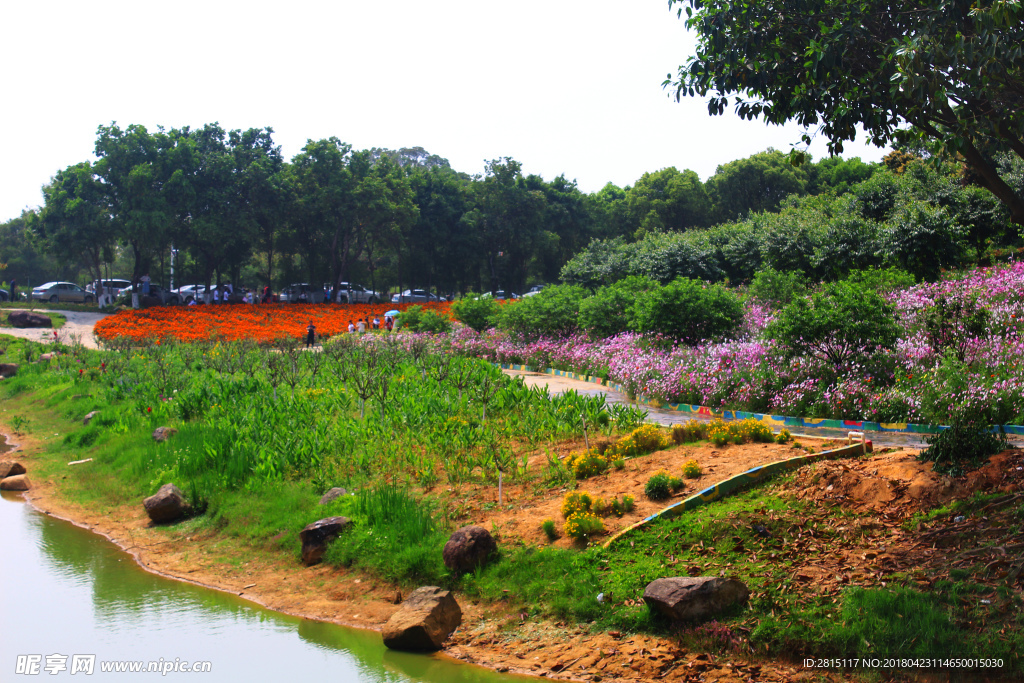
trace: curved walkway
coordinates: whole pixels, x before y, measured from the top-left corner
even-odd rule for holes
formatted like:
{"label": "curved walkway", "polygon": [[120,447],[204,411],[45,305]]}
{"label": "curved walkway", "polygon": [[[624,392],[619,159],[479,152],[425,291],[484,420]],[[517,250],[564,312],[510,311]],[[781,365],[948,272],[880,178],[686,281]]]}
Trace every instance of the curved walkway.
{"label": "curved walkway", "polygon": [[[66,317],[66,323],[57,331],[65,343],[69,342],[72,335],[78,338],[84,346],[94,349],[98,348],[93,332],[93,328],[96,323],[110,314],[103,313],[85,312],[70,310],[41,310],[27,309],[3,309],[4,311],[21,310],[30,310],[43,313],[59,313]],[[48,328],[30,328],[26,329],[14,328],[0,328],[0,334],[38,341],[44,336],[52,336],[53,330]]]}
{"label": "curved walkway", "polygon": [[[593,395],[604,394],[608,402],[632,405],[640,405],[648,411],[648,420],[664,426],[681,423],[691,419],[705,421],[709,421],[713,418],[700,415],[667,410],[632,401],[623,393],[600,384],[537,372],[509,369],[504,369],[505,373],[512,376],[521,377],[528,386],[547,386],[552,393],[560,393],[572,389],[581,394]],[[878,432],[870,431],[864,436],[876,446],[887,447],[926,448],[925,434],[893,432]],[[793,434],[800,436],[845,440],[850,430],[844,429],[805,426],[800,428],[800,432]],[[1019,447],[1024,446],[1024,439],[1010,435],[1010,442]]]}

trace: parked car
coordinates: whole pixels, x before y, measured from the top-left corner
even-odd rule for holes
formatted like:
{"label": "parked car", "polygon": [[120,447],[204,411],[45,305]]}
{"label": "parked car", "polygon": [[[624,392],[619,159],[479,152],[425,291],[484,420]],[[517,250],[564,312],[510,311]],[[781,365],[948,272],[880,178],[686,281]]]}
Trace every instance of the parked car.
{"label": "parked car", "polygon": [[[131,287],[131,281],[124,279],[118,279],[105,279],[100,281],[101,287],[108,291],[102,292],[115,297],[123,290]],[[85,286],[86,291],[95,294],[95,282],[90,282]]]}
{"label": "parked car", "polygon": [[[495,299],[501,300],[508,299],[516,299],[520,298],[518,294],[511,292],[506,295],[506,292],[503,290],[496,290],[493,295]],[[486,292],[480,296],[482,298],[490,298],[492,295],[490,292]]]}
{"label": "parked car", "polygon": [[308,303],[314,300],[314,289],[307,283],[293,283],[281,291],[279,299],[283,303]]}
{"label": "parked car", "polygon": [[[160,285],[150,284],[149,293],[149,297],[159,299],[163,305],[177,305],[181,302],[177,293],[166,289]],[[133,289],[126,289],[121,291],[114,304],[130,306],[132,302]],[[140,285],[137,291],[141,300],[142,294],[142,289]]]}
{"label": "parked car", "polygon": [[5,302],[10,300],[10,295],[8,291],[4,289],[0,289],[0,302]]}
{"label": "parked car", "polygon": [[391,303],[414,303],[435,302],[440,301],[439,297],[422,289],[410,289],[398,294],[392,295]]}
{"label": "parked car", "polygon": [[[336,303],[375,304],[379,302],[380,298],[377,292],[366,288],[359,284],[342,282],[340,283],[334,300]],[[329,291],[331,285],[326,285]]]}
{"label": "parked car", "polygon": [[529,291],[522,296],[526,297],[530,297],[540,293],[547,285],[541,284],[532,286]]}
{"label": "parked car", "polygon": [[65,302],[82,303],[93,303],[94,295],[76,284],[68,282],[51,282],[39,286],[33,289],[29,298],[33,301],[47,301],[51,303]]}
{"label": "parked car", "polygon": [[189,304],[193,301],[204,302],[205,285],[199,284],[192,284],[179,287],[173,292],[183,304]]}

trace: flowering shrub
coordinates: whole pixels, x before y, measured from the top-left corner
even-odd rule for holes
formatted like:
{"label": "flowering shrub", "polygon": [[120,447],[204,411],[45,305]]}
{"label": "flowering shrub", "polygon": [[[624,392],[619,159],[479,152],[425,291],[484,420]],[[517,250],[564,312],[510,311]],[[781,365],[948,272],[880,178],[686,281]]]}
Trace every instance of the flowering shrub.
{"label": "flowering shrub", "polygon": [[702,470],[696,460],[691,459],[684,464],[682,470],[684,477],[689,478],[697,478],[701,476]]}
{"label": "flowering shrub", "polygon": [[602,519],[590,512],[575,512],[567,518],[564,527],[564,531],[568,537],[578,540],[587,538],[590,536],[606,532]]}
{"label": "flowering shrub", "polygon": [[580,512],[590,512],[592,504],[592,499],[586,492],[576,491],[572,491],[565,495],[561,508],[561,513],[564,518],[568,519],[572,514]]}
{"label": "flowering shrub", "polygon": [[610,462],[609,458],[594,449],[588,450],[569,457],[569,467],[575,478],[579,479],[583,479],[602,474],[609,468]]}

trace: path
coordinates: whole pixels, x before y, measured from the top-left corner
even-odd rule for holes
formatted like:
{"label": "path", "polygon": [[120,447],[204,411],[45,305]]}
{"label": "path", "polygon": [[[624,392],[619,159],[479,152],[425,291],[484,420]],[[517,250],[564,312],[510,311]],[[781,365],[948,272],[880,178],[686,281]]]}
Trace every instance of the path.
{"label": "path", "polygon": [[[5,309],[5,311],[18,310],[32,310],[45,313],[59,313],[65,316],[66,322],[57,332],[67,344],[73,335],[80,339],[81,343],[88,348],[94,349],[98,348],[93,332],[93,325],[110,314],[65,310]],[[53,329],[45,328],[30,328],[26,329],[12,328],[0,328],[0,333],[16,337],[39,341],[44,335],[52,336]]]}
{"label": "path", "polygon": [[[547,386],[552,393],[561,393],[572,389],[581,394],[591,395],[604,394],[608,402],[643,406],[648,412],[648,420],[666,426],[681,423],[691,419],[706,421],[713,419],[694,414],[687,414],[661,409],[631,401],[622,393],[598,384],[535,372],[515,370],[503,370],[506,374],[522,378],[528,386]],[[875,446],[888,447],[901,447],[919,449],[928,447],[922,434],[908,433],[867,431],[866,436]],[[798,436],[846,440],[849,430],[827,428],[801,427]],[[1009,441],[1017,447],[1024,447],[1024,438],[1011,436]]]}

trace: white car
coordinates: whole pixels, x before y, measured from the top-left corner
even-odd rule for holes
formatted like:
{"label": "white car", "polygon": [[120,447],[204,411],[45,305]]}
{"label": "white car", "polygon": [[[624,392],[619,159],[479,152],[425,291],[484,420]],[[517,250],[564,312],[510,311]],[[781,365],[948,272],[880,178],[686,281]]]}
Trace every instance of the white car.
{"label": "white car", "polygon": [[352,303],[357,304],[375,304],[379,302],[379,297],[377,293],[358,284],[343,282],[339,284],[335,301],[342,304]]}
{"label": "white car", "polygon": [[186,305],[194,301],[204,301],[205,285],[199,284],[192,284],[179,287],[172,292],[177,295],[179,300]]}
{"label": "white car", "polygon": [[391,301],[393,303],[412,303],[435,302],[440,301],[439,297],[422,289],[413,289],[411,290],[406,290],[400,294],[393,294]]}

